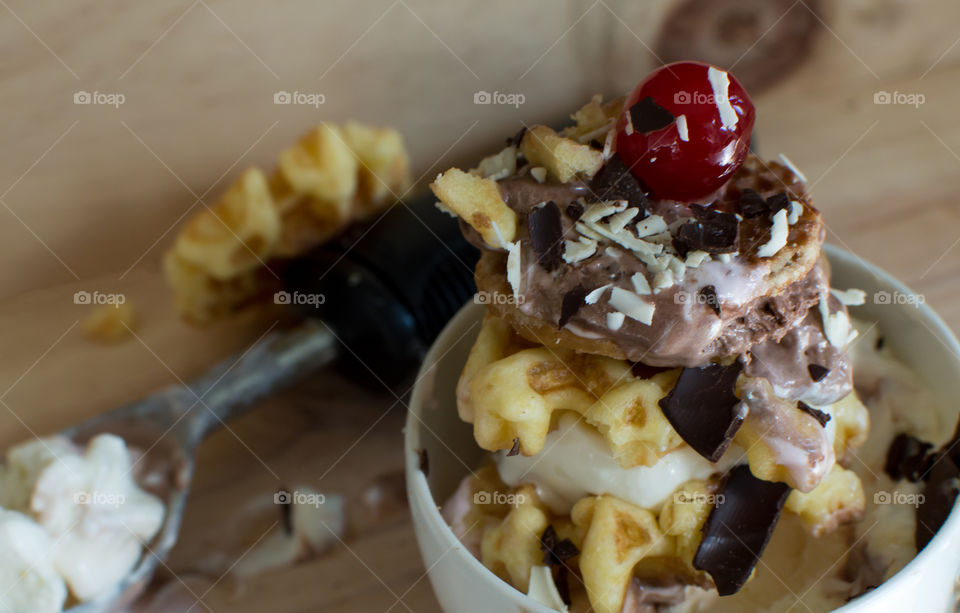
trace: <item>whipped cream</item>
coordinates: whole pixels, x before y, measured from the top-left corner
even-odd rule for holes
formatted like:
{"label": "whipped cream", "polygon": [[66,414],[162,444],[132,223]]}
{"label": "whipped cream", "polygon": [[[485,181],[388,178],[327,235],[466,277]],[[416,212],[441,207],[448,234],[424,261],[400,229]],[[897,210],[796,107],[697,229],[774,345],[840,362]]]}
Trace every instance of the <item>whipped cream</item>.
{"label": "whipped cream", "polygon": [[501,452],[494,457],[502,480],[511,487],[533,482],[541,499],[554,513],[567,514],[578,500],[589,495],[610,494],[643,508],[659,508],[680,485],[692,479],[705,479],[718,472],[724,472],[740,461],[743,455],[738,447],[732,445],[718,463],[712,464],[686,445],[666,454],[655,465],[623,468],[614,457],[602,437],[579,417],[573,414],[560,416],[557,429],[548,434],[543,451],[535,456],[508,456]]}

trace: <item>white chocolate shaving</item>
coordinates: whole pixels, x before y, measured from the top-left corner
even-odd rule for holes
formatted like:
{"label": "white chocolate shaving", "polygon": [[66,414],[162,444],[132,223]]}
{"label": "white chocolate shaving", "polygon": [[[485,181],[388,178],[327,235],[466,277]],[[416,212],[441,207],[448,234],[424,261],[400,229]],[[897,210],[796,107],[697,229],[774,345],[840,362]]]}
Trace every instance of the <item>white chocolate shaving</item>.
{"label": "white chocolate shaving", "polygon": [[613,308],[630,318],[647,325],[651,324],[655,308],[654,304],[648,302],[635,293],[618,287],[613,287],[608,302]]}
{"label": "white chocolate shaving", "polygon": [[546,168],[538,166],[530,169],[530,174],[537,182],[542,184],[546,180],[547,172]]}
{"label": "white chocolate shaving", "polygon": [[650,286],[647,280],[642,273],[636,272],[631,277],[631,282],[634,288],[635,293],[639,295],[648,295],[652,292]]}
{"label": "white chocolate shaving", "polygon": [[614,331],[619,330],[622,326],[624,322],[625,318],[624,314],[620,312],[614,312],[606,314],[606,324],[608,328]]}
{"label": "white chocolate shaving", "polygon": [[599,301],[606,289],[610,288],[612,284],[606,284],[588,293],[585,297],[584,302],[591,305],[595,304]]}
{"label": "white chocolate shaving", "polygon": [[530,570],[529,586],[527,594],[530,598],[544,605],[549,608],[562,613],[566,613],[568,609],[561,597],[554,581],[550,567],[546,566],[533,566]]}
{"label": "white chocolate shaving", "polygon": [[639,214],[639,208],[635,207],[631,207],[610,217],[608,224],[612,232],[620,232],[631,221]]}
{"label": "white chocolate shaving", "polygon": [[722,125],[725,129],[732,129],[736,127],[739,119],[729,100],[729,77],[727,72],[719,70],[711,66],[708,69],[708,79],[711,85],[714,101],[719,113]]}
{"label": "white chocolate shaving", "polygon": [[830,291],[833,296],[845,306],[859,306],[865,304],[866,292],[859,289],[852,288],[845,290],[831,289]]}
{"label": "white chocolate shaving", "polygon": [[778,156],[782,163],[796,176],[805,183],[807,182],[807,178],[792,162],[785,154],[781,153]]}
{"label": "white chocolate shaving", "polygon": [[790,212],[788,218],[788,225],[794,225],[798,221],[801,214],[803,210],[803,204],[797,201],[790,201]]}
{"label": "white chocolate shaving", "polygon": [[787,213],[785,209],[782,209],[774,215],[773,222],[770,233],[770,239],[758,249],[757,253],[758,257],[771,257],[786,245],[789,232],[789,226],[787,218]]}
{"label": "white chocolate shaving", "polygon": [[566,263],[573,264],[579,262],[591,256],[596,252],[597,242],[591,239],[582,237],[577,241],[565,241],[565,245],[563,258]]}
{"label": "white chocolate shaving", "polygon": [[521,259],[520,240],[507,245],[508,254],[507,263],[507,280],[513,290],[514,301],[518,301],[521,287]]}

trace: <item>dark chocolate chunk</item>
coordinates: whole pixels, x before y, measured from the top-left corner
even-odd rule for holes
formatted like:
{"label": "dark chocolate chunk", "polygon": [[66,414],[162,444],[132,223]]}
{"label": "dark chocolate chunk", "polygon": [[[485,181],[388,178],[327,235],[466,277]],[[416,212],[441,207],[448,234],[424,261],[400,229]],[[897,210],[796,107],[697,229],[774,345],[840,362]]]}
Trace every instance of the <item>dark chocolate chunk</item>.
{"label": "dark chocolate chunk", "polygon": [[571,604],[568,577],[569,569],[565,561],[580,554],[575,544],[569,539],[558,540],[557,532],[552,525],[548,525],[541,537],[541,550],[544,554],[542,563],[556,570],[555,583],[562,600],[567,605]]}
{"label": "dark chocolate chunk", "polygon": [[563,296],[561,306],[561,314],[558,323],[558,329],[563,328],[566,324],[579,310],[583,306],[585,298],[588,292],[582,285],[580,285],[570,290]]}
{"label": "dark chocolate chunk", "polygon": [[697,205],[691,205],[696,220],[681,226],[676,236],[691,250],[701,250],[711,254],[730,253],[738,251],[739,233],[739,222],[734,214],[717,211],[705,206]]}
{"label": "dark chocolate chunk", "polygon": [[812,363],[808,365],[808,371],[812,380],[815,382],[819,382],[825,378],[829,373],[830,369],[824,366]]}
{"label": "dark chocolate chunk", "polygon": [[826,427],[827,422],[831,421],[831,416],[829,414],[814,408],[802,401],[798,401],[797,408],[808,414],[818,421],[822,427]]}
{"label": "dark chocolate chunk", "polygon": [[720,595],[724,596],[736,593],[746,582],[768,543],[791,488],[785,484],[763,481],[753,476],[747,465],[741,465],[732,469],[702,530],[702,540],[694,557],[693,566],[710,574]]}
{"label": "dark chocolate chunk", "polygon": [[577,202],[573,202],[566,207],[566,212],[568,216],[574,222],[579,220],[582,216],[584,212],[584,206]]}
{"label": "dark chocolate chunk", "polygon": [[519,438],[514,438],[512,447],[511,448],[506,455],[511,457],[519,455],[520,451],[520,442]]}
{"label": "dark chocolate chunk", "polygon": [[559,267],[562,260],[563,242],[563,229],[559,207],[552,201],[548,201],[544,205],[534,209],[528,217],[528,226],[534,250],[537,255],[537,262],[548,271],[552,271]]}
{"label": "dark chocolate chunk", "polygon": [[429,476],[429,459],[427,450],[425,448],[418,451],[418,464],[419,470],[423,473],[425,477]]}
{"label": "dark chocolate chunk", "polygon": [[736,381],[742,369],[742,364],[738,361],[728,366],[716,364],[699,368],[684,368],[674,388],[658,402],[665,416],[682,439],[704,457],[712,462],[718,461],[728,447],[733,437],[742,424],[746,414],[738,408],[740,401],[734,393]]}
{"label": "dark chocolate chunk", "polygon": [[746,218],[752,218],[767,215],[771,216],[775,214],[779,211],[789,206],[790,199],[786,192],[782,192],[774,195],[764,200],[762,196],[754,190],[747,188],[742,193],[739,201],[738,208],[741,215]]}
{"label": "dark chocolate chunk", "polygon": [[894,438],[888,450],[884,470],[894,480],[906,479],[912,482],[917,482],[924,478],[931,467],[934,457],[928,453],[933,449],[933,444],[923,441],[905,433],[900,433]]}
{"label": "dark chocolate chunk", "polygon": [[664,372],[671,369],[666,367],[660,367],[652,366],[639,362],[634,362],[631,366],[631,371],[634,377],[645,379],[648,379],[661,372]]}
{"label": "dark chocolate chunk", "polygon": [[880,351],[884,348],[885,344],[885,339],[883,336],[879,336],[876,341],[875,346],[876,351]]}
{"label": "dark chocolate chunk", "polygon": [[958,480],[960,480],[960,466],[948,452],[942,452],[935,455],[923,493],[923,497],[917,509],[917,519],[915,535],[915,543],[919,552],[931,541],[950,513],[958,497]]}
{"label": "dark chocolate chunk", "polygon": [[781,210],[788,207],[790,201],[788,195],[784,192],[782,192],[769,197],[766,201],[767,210],[768,214],[772,216]]}
{"label": "dark chocolate chunk", "polygon": [[652,97],[648,96],[640,100],[630,107],[628,111],[634,132],[647,133],[662,129],[674,123],[675,119],[672,113],[655,102]]}
{"label": "dark chocolate chunk", "polygon": [[714,311],[718,318],[721,314],[721,308],[715,287],[712,285],[708,285],[701,288],[698,291],[697,295],[699,303],[704,304]]}
{"label": "dark chocolate chunk", "polygon": [[508,146],[514,146],[519,147],[520,144],[527,130],[526,126],[523,126],[519,131],[512,136],[508,138],[506,142]]}
{"label": "dark chocolate chunk", "polygon": [[544,531],[541,537],[541,549],[544,554],[543,561],[545,565],[552,566],[560,564],[580,553],[576,546],[569,538],[560,540],[553,525],[549,525]]}
{"label": "dark chocolate chunk", "polygon": [[766,202],[762,196],[753,189],[747,188],[742,193],[739,202],[739,211],[741,215],[748,218],[763,215],[766,211]]}
{"label": "dark chocolate chunk", "polygon": [[641,219],[645,217],[646,194],[637,180],[619,156],[615,152],[591,180],[589,200],[596,202],[612,200],[626,200],[630,206],[640,207],[641,212],[636,219]]}

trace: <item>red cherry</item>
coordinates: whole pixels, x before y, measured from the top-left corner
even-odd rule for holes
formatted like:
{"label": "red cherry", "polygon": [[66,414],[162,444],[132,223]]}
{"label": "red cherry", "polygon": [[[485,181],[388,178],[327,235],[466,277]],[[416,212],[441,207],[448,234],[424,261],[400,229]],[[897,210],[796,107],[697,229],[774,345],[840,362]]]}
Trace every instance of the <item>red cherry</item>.
{"label": "red cherry", "polygon": [[[629,96],[618,124],[616,148],[621,158],[635,176],[655,198],[688,201],[705,198],[722,186],[742,163],[748,151],[755,117],[755,109],[742,85],[730,74],[704,63],[685,61],[663,66],[646,77]],[[676,120],[665,127],[645,133],[635,130],[627,134],[629,109],[647,97],[674,116]],[[714,91],[721,93],[726,84],[726,100],[715,98]]]}

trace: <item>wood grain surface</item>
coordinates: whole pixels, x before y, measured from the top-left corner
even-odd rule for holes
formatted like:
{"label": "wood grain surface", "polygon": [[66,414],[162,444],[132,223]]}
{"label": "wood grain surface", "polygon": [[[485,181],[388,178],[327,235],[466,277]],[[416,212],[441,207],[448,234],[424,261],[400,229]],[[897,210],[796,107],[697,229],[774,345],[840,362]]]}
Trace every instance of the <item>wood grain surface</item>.
{"label": "wood grain surface", "polygon": [[[555,122],[596,92],[622,92],[658,63],[659,35],[677,2],[578,1],[300,0],[188,0],[160,2],[0,0],[0,131],[0,238],[5,264],[0,270],[0,441],[5,445],[46,434],[202,372],[217,360],[245,348],[273,323],[261,316],[247,316],[203,330],[178,321],[159,273],[159,257],[182,217],[211,199],[246,165],[271,163],[279,149],[315,121],[353,119],[395,125],[404,133],[420,177],[494,147],[523,121]],[[263,404],[205,442],[181,540],[157,582],[189,587],[200,600],[193,610],[290,613],[305,611],[437,611],[404,506],[395,500],[376,511],[363,501],[369,486],[400,492],[402,401],[374,385],[363,388],[326,373]],[[924,296],[954,330],[960,327],[960,122],[956,121],[960,58],[960,5],[950,0],[848,0],[819,3],[808,55],[795,58],[791,72],[757,93],[759,151],[770,158],[784,151],[807,175],[829,226],[829,240],[890,271]],[[203,572],[202,560],[228,539],[223,522],[248,501],[295,482],[347,495],[351,529],[345,543],[319,557],[239,583]],[[136,336],[113,346],[87,341],[78,324],[90,307],[73,304],[75,291],[122,292],[138,309]],[[524,94],[520,107],[473,104],[478,90]],[[273,104],[276,91],[324,94],[324,104],[316,106]],[[123,95],[119,106],[73,103],[77,92]],[[877,92],[922,95],[922,104],[875,104]],[[744,55],[778,52],[763,33],[742,43]],[[813,4],[801,0],[783,3],[782,24],[793,23]]]}

